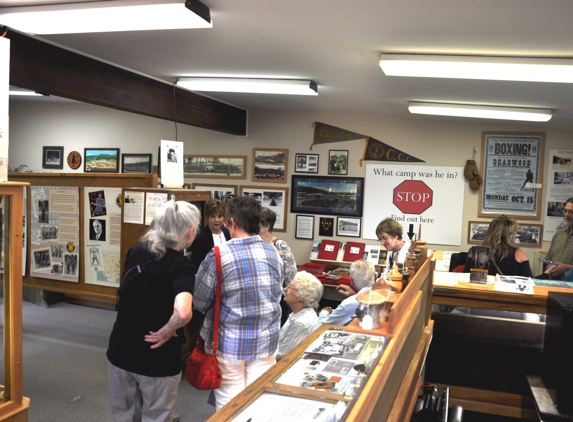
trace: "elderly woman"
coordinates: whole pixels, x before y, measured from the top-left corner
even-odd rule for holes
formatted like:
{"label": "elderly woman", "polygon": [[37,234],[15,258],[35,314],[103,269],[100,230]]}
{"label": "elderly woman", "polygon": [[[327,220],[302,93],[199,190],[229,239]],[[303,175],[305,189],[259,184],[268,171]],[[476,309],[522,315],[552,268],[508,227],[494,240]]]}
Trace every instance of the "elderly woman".
{"label": "elderly woman", "polygon": [[316,309],[323,292],[323,285],[311,274],[305,271],[301,271],[296,273],[295,277],[284,290],[284,295],[285,301],[293,311],[280,331],[279,346],[277,356],[277,360],[288,353],[313,332],[321,325],[316,312]]}
{"label": "elderly woman", "polygon": [[[515,241],[518,225],[515,220],[502,215],[502,216],[492,220],[489,226],[484,240],[481,246],[489,247],[490,255],[488,265],[488,274],[493,276],[494,274],[533,277],[528,259],[525,253],[517,247]],[[463,272],[469,273],[473,259],[469,257]]]}
{"label": "elderly woman", "polygon": [[127,253],[123,277],[119,289],[119,301],[117,318],[112,331],[107,352],[109,391],[113,416],[116,421],[134,421],[139,420],[172,421],[181,375],[181,350],[184,339],[183,328],[192,317],[192,293],[194,289],[193,269],[188,260],[180,251],[190,247],[194,240],[200,223],[200,211],[193,205],[184,201],[170,201],[157,213],[149,229]]}

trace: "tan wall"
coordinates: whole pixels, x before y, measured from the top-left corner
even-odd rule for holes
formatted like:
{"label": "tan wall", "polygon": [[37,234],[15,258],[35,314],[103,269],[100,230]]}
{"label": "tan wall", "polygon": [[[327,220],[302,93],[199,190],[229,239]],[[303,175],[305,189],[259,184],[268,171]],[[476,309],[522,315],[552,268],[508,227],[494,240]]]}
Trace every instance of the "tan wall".
{"label": "tan wall", "polygon": [[[186,182],[245,184],[261,184],[251,182],[252,147],[289,148],[289,180],[294,171],[294,153],[315,153],[320,155],[318,175],[327,175],[328,149],[349,149],[349,176],[363,177],[366,169],[358,164],[364,148],[364,140],[352,141],[316,146],[310,151],[315,120],[373,137],[426,161],[428,165],[458,166],[463,167],[475,148],[477,165],[481,169],[481,145],[482,131],[546,132],[545,157],[550,149],[571,148],[572,131],[544,130],[543,124],[490,125],[478,120],[471,123],[457,123],[455,119],[436,120],[430,117],[417,117],[409,120],[373,116],[323,113],[275,112],[249,113],[249,133],[247,137],[238,137],[179,124],[177,128],[179,141],[184,141],[185,154],[230,154],[247,155],[247,176],[246,180],[203,179],[185,179]],[[43,171],[41,164],[42,146],[64,146],[64,155],[75,149],[82,154],[85,147],[98,148],[119,147],[122,153],[152,153],[155,164],[161,138],[175,140],[175,123],[86,104],[71,102],[40,102],[25,100],[10,101],[10,167],[13,169],[24,163],[33,171]],[[467,221],[478,220],[478,193],[469,189],[467,182],[464,197],[460,199],[459,206],[464,206],[461,246],[435,246],[436,249],[467,251]],[[297,263],[307,263],[312,241],[295,239],[295,216],[288,213],[287,233],[276,233],[278,237],[285,239],[294,251]],[[531,260],[535,249],[523,248]],[[318,215],[315,220],[315,238],[318,238]],[[549,248],[549,242],[543,242],[543,250]],[[387,216],[381,208],[380,219]],[[74,172],[64,165],[64,172]],[[544,222],[531,220],[532,224]],[[280,184],[268,184],[271,188]],[[351,238],[340,238],[345,241]]]}

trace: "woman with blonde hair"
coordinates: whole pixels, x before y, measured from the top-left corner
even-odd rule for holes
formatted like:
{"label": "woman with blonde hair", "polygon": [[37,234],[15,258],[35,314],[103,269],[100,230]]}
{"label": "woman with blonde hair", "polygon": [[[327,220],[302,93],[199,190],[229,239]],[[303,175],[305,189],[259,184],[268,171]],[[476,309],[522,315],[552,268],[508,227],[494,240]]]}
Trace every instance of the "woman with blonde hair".
{"label": "woman with blonde hair", "polygon": [[[504,215],[491,221],[484,240],[482,246],[489,248],[488,274],[493,275],[498,274],[531,277],[533,276],[528,259],[525,253],[519,249],[516,243],[517,230],[518,226],[516,220],[511,219]],[[471,264],[473,260],[469,257],[463,272],[470,272]]]}

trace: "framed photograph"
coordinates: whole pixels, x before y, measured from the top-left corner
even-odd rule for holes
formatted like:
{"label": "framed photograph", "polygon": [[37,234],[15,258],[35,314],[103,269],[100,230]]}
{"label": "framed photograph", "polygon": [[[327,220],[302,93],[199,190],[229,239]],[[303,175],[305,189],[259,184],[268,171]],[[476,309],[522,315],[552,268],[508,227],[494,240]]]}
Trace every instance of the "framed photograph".
{"label": "framed photograph", "polygon": [[319,236],[322,237],[332,237],[334,234],[334,218],[330,217],[320,217],[319,220]]}
{"label": "framed photograph", "polygon": [[295,238],[299,239],[314,240],[314,216],[310,215],[296,215],[296,227]]}
{"label": "framed photograph", "polygon": [[306,176],[292,175],[291,212],[296,213],[317,214],[362,217],[363,209],[363,200],[364,178],[350,177]]}
{"label": "framed photograph", "polygon": [[541,238],[543,230],[543,225],[539,224],[519,224],[516,237],[516,243],[521,247],[541,247]]}
{"label": "framed photograph", "polygon": [[483,132],[482,137],[483,157],[482,174],[483,182],[480,186],[479,217],[497,217],[503,215],[517,219],[540,219],[543,176],[543,156],[545,133],[507,133]]}
{"label": "framed photograph", "polygon": [[318,173],[318,169],[319,155],[317,154],[301,154],[297,153],[295,156],[295,172],[304,173]]}
{"label": "framed photograph", "polygon": [[467,244],[481,244],[485,238],[490,222],[482,221],[469,221],[468,226],[468,237]]}
{"label": "framed photograph", "polygon": [[329,150],[328,174],[337,175],[348,175],[348,150]]}
{"label": "framed photograph", "polygon": [[274,187],[270,188],[265,186],[239,186],[240,191],[239,194],[254,197],[262,206],[270,209],[276,213],[276,220],[273,231],[276,232],[286,232],[287,228],[288,191],[288,187]]}
{"label": "framed photograph", "polygon": [[152,159],[152,154],[127,154],[123,153],[122,156],[122,173],[151,173]]}
{"label": "framed photograph", "polygon": [[246,162],[247,156],[231,155],[226,156],[212,155],[184,155],[184,162],[183,164],[185,177],[217,178],[246,179]]}
{"label": "framed photograph", "polygon": [[84,148],[84,172],[89,172],[94,173],[98,172],[113,173],[119,173],[119,160],[120,148]]}
{"label": "framed photograph", "polygon": [[273,183],[286,183],[288,170],[288,149],[262,148],[253,148],[252,180],[255,181]]}
{"label": "framed photograph", "polygon": [[237,185],[224,185],[214,184],[196,183],[192,183],[192,189],[199,190],[206,190],[211,191],[211,198],[216,199],[223,200],[227,194],[232,194],[236,195],[238,189]]}
{"label": "framed photograph", "polygon": [[337,229],[336,236],[356,237],[360,237],[361,233],[361,218],[339,217],[337,219]]}
{"label": "framed photograph", "polygon": [[64,159],[63,155],[64,151],[64,147],[60,147],[44,146],[43,149],[42,164],[42,168],[47,169],[63,169],[63,165]]}

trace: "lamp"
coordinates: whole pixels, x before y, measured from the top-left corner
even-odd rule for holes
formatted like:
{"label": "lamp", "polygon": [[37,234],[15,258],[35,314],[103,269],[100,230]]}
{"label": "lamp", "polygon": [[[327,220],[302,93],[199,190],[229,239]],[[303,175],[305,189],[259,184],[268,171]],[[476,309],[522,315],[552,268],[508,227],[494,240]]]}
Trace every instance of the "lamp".
{"label": "lamp", "polygon": [[408,108],[411,113],[416,114],[422,114],[448,116],[482,118],[528,121],[545,122],[550,120],[552,116],[552,111],[545,109],[522,108],[493,106],[475,105],[450,104],[438,103],[410,102]]}
{"label": "lamp", "polygon": [[318,95],[317,83],[307,80],[271,79],[206,77],[188,77],[184,78],[179,78],[177,82],[178,86],[194,91],[225,92],[257,93],[270,94],[305,95]]}
{"label": "lamp", "polygon": [[526,58],[475,56],[420,55],[410,54],[388,54],[382,53],[379,65],[387,76],[423,77],[515,81],[573,83],[573,59]]}
{"label": "lamp", "polygon": [[39,93],[33,91],[15,87],[11,86],[9,86],[9,96],[43,96],[43,94]]}
{"label": "lamp", "polygon": [[[7,26],[20,31],[33,34],[59,34],[150,30],[173,29],[204,28],[212,27],[208,8],[198,0],[187,0],[184,4],[175,0],[120,0],[118,1],[100,1],[68,4],[64,3],[44,6],[16,7],[0,9],[0,23]],[[192,13],[184,12],[185,8],[189,9]]]}

